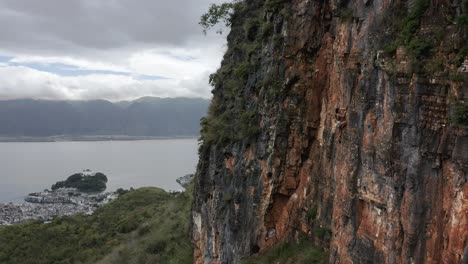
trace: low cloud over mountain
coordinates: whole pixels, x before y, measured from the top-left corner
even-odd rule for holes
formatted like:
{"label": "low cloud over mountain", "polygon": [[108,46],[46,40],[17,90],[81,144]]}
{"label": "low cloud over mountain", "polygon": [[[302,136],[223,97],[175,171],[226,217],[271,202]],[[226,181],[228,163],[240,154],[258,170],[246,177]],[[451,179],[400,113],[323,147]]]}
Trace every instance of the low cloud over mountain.
{"label": "low cloud over mountain", "polygon": [[132,101],[111,102],[103,100],[81,101],[65,101],[33,100],[29,99],[19,100],[0,101],[0,136],[19,137],[23,136],[30,137],[43,137],[61,135],[118,135],[141,136],[197,136],[199,132],[199,121],[206,113],[210,100],[193,98],[165,98],[145,97]]}

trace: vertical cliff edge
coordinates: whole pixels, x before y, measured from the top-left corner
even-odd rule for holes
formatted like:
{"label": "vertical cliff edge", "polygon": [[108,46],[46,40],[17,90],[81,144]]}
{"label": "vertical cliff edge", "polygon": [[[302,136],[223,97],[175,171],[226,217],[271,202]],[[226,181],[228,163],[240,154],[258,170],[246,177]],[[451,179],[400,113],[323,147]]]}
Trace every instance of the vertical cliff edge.
{"label": "vertical cliff edge", "polygon": [[348,1],[278,0],[246,0],[235,4],[227,50],[220,69],[210,77],[214,95],[208,116],[202,120],[202,143],[200,147],[200,159],[195,178],[195,198],[192,213],[192,235],[196,263],[239,263],[241,258],[263,253],[276,244],[305,237],[326,250],[329,263],[468,263],[468,68],[467,25],[468,2],[463,0],[413,0],[409,1],[371,0]]}

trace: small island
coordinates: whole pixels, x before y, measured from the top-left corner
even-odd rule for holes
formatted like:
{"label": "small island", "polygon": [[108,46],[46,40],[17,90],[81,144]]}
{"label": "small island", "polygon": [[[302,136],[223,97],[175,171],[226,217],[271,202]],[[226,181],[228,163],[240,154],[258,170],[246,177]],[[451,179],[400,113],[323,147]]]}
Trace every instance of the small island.
{"label": "small island", "polygon": [[61,188],[75,188],[80,192],[91,193],[102,192],[107,188],[106,184],[108,180],[107,176],[100,172],[92,173],[88,170],[86,170],[81,173],[76,173],[70,176],[64,181],[60,181],[52,185],[51,188],[54,191]]}

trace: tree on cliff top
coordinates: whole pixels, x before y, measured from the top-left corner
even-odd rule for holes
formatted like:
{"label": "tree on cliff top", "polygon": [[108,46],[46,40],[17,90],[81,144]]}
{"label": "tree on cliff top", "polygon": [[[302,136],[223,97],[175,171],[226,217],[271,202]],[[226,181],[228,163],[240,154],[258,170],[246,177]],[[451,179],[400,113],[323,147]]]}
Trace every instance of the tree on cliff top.
{"label": "tree on cliff top", "polygon": [[[235,8],[241,4],[241,0],[236,0],[232,2],[228,2],[220,4],[211,4],[207,12],[201,16],[199,24],[203,27],[203,33],[206,34],[208,30],[220,23],[223,23],[226,28],[230,27],[232,22],[232,17]],[[223,28],[222,27],[215,31],[219,34],[222,34]]]}

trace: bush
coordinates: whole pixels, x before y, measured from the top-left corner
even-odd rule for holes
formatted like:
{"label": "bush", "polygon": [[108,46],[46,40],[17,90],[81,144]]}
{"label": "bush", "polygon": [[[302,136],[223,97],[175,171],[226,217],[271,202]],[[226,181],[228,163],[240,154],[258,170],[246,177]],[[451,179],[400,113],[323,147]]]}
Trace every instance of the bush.
{"label": "bush", "polygon": [[255,40],[258,30],[260,27],[261,22],[259,19],[255,18],[253,19],[249,19],[244,25],[245,35],[248,40],[251,41]]}
{"label": "bush", "polygon": [[408,54],[411,56],[415,59],[420,59],[423,57],[425,57],[430,54],[432,48],[431,44],[425,41],[421,41],[421,40],[417,38],[413,38],[408,44],[407,49]]}
{"label": "bush", "polygon": [[120,196],[125,194],[129,192],[129,190],[126,190],[122,188],[118,188],[116,191],[116,193]]}
{"label": "bush", "polygon": [[453,106],[451,120],[454,123],[458,125],[468,125],[468,107],[465,105],[461,103],[458,103]]}
{"label": "bush", "polygon": [[153,254],[158,254],[162,252],[166,249],[167,245],[167,241],[161,240],[157,240],[152,242],[151,242],[146,249],[147,252]]}
{"label": "bush", "polygon": [[464,27],[468,25],[468,14],[462,14],[464,15],[457,16],[455,22],[456,20],[457,25],[463,27]]}
{"label": "bush", "polygon": [[341,18],[342,21],[350,21],[353,17],[353,13],[354,13],[352,9],[343,7],[337,10],[336,15],[337,17]]}
{"label": "bush", "polygon": [[462,74],[455,73],[451,73],[449,76],[449,80],[456,82],[463,82],[464,80],[464,78]]}
{"label": "bush", "polygon": [[282,7],[282,6],[285,1],[286,0],[266,0],[264,6],[268,11],[273,11],[277,10]]}
{"label": "bush", "polygon": [[262,39],[265,39],[273,34],[273,32],[274,28],[273,23],[267,22],[262,25],[262,28],[261,33]]}
{"label": "bush", "polygon": [[461,65],[464,61],[466,56],[468,56],[468,46],[464,46],[463,48],[459,50],[453,62],[457,65],[457,67]]}
{"label": "bush", "polygon": [[252,138],[256,136],[260,133],[260,129],[258,125],[257,126],[258,120],[257,113],[253,111],[248,111],[243,112],[240,117],[240,137],[244,139],[247,139]]}
{"label": "bush", "polygon": [[314,232],[315,236],[323,240],[328,239],[331,237],[331,230],[325,227],[318,227],[314,229]]}
{"label": "bush", "polygon": [[386,55],[391,56],[395,55],[397,50],[398,46],[396,43],[392,42],[393,43],[386,44],[384,47],[384,51]]}
{"label": "bush", "polygon": [[444,60],[440,58],[435,57],[425,63],[424,68],[427,71],[425,72],[433,73],[440,72],[444,71],[445,67],[444,64]]}
{"label": "bush", "polygon": [[234,73],[236,77],[242,80],[246,80],[249,74],[250,70],[250,64],[247,62],[249,61],[245,61],[235,68]]}
{"label": "bush", "polygon": [[134,217],[128,217],[126,218],[121,220],[118,224],[118,231],[121,233],[129,233],[137,229],[140,224],[140,222],[138,218]]}
{"label": "bush", "polygon": [[317,207],[313,207],[309,209],[306,214],[306,219],[308,223],[312,223],[315,219],[317,215]]}
{"label": "bush", "polygon": [[233,200],[233,193],[231,192],[225,192],[223,195],[223,199],[225,202],[229,202]]}
{"label": "bush", "polygon": [[278,264],[286,264],[290,263],[301,264],[316,264],[325,263],[326,258],[326,254],[320,249],[314,246],[311,242],[304,238],[301,238],[298,243],[292,242],[286,242],[273,247],[266,252],[261,256],[248,258],[242,261],[243,264],[269,264],[273,263]]}
{"label": "bush", "polygon": [[280,79],[274,76],[268,76],[264,78],[262,84],[264,90],[265,88],[267,98],[272,100],[276,100],[281,95],[283,88],[283,84]]}
{"label": "bush", "polygon": [[408,18],[411,19],[419,19],[425,12],[430,5],[431,0],[416,0],[414,4],[414,6],[412,10],[411,9]]}

